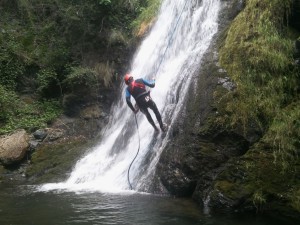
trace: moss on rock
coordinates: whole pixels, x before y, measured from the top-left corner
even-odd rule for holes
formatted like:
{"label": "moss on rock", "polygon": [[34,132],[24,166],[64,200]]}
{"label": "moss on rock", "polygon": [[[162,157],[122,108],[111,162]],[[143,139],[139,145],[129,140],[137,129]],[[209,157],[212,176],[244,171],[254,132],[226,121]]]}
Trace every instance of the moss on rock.
{"label": "moss on rock", "polygon": [[281,164],[275,163],[273,155],[268,146],[263,143],[262,143],[256,145],[243,156],[236,160],[231,160],[224,171],[218,175],[214,183],[213,190],[211,194],[211,199],[210,206],[215,209],[224,207],[227,208],[232,208],[239,211],[251,210],[260,212],[277,211],[283,214],[296,217],[300,211],[299,210],[299,187],[300,183],[298,179],[300,175],[299,166],[300,160],[296,160],[289,168],[288,170],[283,171]]}
{"label": "moss on rock", "polygon": [[231,123],[236,124],[243,123],[246,127],[249,122],[254,121],[264,129],[269,126],[274,116],[287,104],[293,101],[294,97],[294,89],[298,79],[294,70],[293,63],[294,41],[288,36],[287,27],[285,22],[285,15],[288,15],[289,11],[292,6],[292,0],[279,1],[255,0],[248,0],[245,9],[240,13],[229,28],[226,39],[220,50],[220,62],[237,85],[237,90],[233,93],[228,94],[226,110],[231,116]]}
{"label": "moss on rock", "polygon": [[66,178],[68,174],[71,170],[75,163],[84,152],[92,144],[87,143],[85,139],[81,137],[69,140],[67,139],[58,143],[50,143],[42,146],[35,151],[32,155],[31,164],[26,171],[26,177],[36,182],[55,181],[61,180]]}
{"label": "moss on rock", "polygon": [[224,93],[224,89],[215,89],[216,107],[219,113],[215,121],[216,124],[222,124],[225,129],[239,130],[247,136],[252,127],[259,127],[260,133],[254,141],[249,141],[251,150],[241,157],[231,159],[222,172],[217,175],[212,185],[211,200],[210,204],[212,208],[227,208],[239,210],[277,211],[283,214],[297,217],[299,213],[299,145],[299,133],[300,129],[299,120],[299,71],[294,58],[296,35],[290,35],[287,21],[293,1],[289,0],[282,1],[250,0],[246,2],[245,9],[237,16],[228,30],[225,40],[220,49],[220,62],[236,85],[235,90]]}

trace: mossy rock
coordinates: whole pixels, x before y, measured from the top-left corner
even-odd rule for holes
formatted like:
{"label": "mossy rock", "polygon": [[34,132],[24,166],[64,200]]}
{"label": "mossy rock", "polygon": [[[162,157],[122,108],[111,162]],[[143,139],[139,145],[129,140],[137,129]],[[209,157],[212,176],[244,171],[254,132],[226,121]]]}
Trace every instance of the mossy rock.
{"label": "mossy rock", "polygon": [[87,142],[84,138],[80,137],[73,139],[69,140],[65,140],[59,143],[51,143],[43,145],[35,151],[32,155],[31,160],[31,164],[28,168],[25,173],[28,179],[38,183],[43,182],[56,181],[66,179],[71,170],[75,163],[86,151],[92,144]]}
{"label": "mossy rock", "polygon": [[215,209],[224,208],[228,208],[240,211],[245,211],[272,212],[277,211],[282,214],[294,217],[299,216],[300,202],[300,184],[299,179],[300,173],[299,166],[300,160],[295,161],[287,170],[283,170],[282,164],[275,163],[273,155],[263,144],[258,144],[237,160],[231,160],[225,170],[218,175],[214,183],[211,198],[210,206]]}

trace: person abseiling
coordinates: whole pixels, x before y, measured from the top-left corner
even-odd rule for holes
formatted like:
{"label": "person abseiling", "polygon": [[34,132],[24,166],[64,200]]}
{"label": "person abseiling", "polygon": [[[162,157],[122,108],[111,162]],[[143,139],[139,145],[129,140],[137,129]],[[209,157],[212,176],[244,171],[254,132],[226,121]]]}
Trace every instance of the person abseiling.
{"label": "person abseiling", "polygon": [[[161,129],[164,133],[166,130],[166,126],[162,121],[162,119],[157,107],[155,103],[150,96],[150,91],[145,90],[147,85],[149,87],[154,89],[155,83],[154,81],[151,82],[146,80],[142,78],[135,80],[133,78],[130,74],[126,74],[124,77],[125,84],[127,85],[126,92],[126,101],[131,110],[136,114],[139,110],[144,114],[145,114],[147,119],[156,131],[160,131],[159,130],[155,124],[148,110],[149,107],[154,112]],[[134,108],[132,104],[130,99],[132,94],[135,100],[138,107],[139,108]]]}

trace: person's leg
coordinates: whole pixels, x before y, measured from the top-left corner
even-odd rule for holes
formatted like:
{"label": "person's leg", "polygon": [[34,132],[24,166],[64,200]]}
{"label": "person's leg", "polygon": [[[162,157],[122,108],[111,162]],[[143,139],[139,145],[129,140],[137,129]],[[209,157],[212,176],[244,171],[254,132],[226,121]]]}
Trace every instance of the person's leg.
{"label": "person's leg", "polygon": [[142,109],[140,106],[140,111],[144,114],[149,122],[153,127],[157,132],[158,130],[158,129],[155,124],[147,108],[143,107]]}
{"label": "person's leg", "polygon": [[162,121],[161,115],[154,101],[151,99],[148,103],[149,108],[154,112],[158,122],[159,122],[160,126],[160,127],[164,132],[164,125]]}

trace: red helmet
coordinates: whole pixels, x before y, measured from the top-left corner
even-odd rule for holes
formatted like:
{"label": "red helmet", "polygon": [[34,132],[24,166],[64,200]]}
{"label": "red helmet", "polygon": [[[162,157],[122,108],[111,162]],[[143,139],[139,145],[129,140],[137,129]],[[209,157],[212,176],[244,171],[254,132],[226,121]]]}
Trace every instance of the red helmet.
{"label": "red helmet", "polygon": [[130,79],[134,79],[133,78],[130,74],[126,74],[124,77],[124,80],[127,85],[129,84]]}

